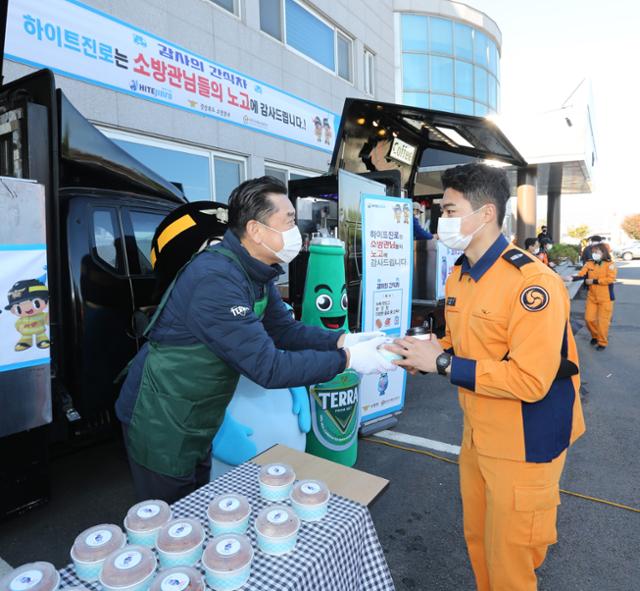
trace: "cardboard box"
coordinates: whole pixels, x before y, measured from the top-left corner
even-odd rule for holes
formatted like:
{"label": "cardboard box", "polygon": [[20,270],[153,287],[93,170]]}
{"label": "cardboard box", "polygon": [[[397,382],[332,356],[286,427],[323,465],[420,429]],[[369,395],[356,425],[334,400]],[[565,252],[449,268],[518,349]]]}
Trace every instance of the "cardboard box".
{"label": "cardboard box", "polygon": [[252,461],[259,465],[277,462],[287,463],[294,468],[297,479],[316,479],[324,481],[332,492],[361,504],[368,506],[385,490],[389,483],[386,479],[321,458],[278,444],[255,457]]}

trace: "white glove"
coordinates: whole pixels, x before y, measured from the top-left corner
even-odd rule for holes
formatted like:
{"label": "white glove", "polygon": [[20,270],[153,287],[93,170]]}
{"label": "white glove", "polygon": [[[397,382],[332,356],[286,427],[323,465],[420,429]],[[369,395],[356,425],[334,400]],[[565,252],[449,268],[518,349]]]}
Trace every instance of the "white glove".
{"label": "white glove", "polygon": [[348,348],[350,358],[348,367],[354,370],[360,374],[373,374],[394,371],[398,367],[387,360],[377,351],[377,347],[387,341],[386,336],[377,337],[358,343],[353,346]]}
{"label": "white glove", "polygon": [[380,337],[384,336],[384,333],[379,331],[374,331],[372,332],[350,333],[345,334],[344,344],[344,348],[350,348],[359,343],[368,341],[374,338]]}

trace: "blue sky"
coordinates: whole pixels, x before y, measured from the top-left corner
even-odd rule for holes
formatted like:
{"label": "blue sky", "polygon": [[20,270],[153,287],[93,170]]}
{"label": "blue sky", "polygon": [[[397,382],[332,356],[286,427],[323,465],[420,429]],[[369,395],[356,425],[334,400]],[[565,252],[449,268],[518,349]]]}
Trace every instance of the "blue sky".
{"label": "blue sky", "polygon": [[591,80],[599,167],[594,193],[609,200],[615,196],[615,207],[627,212],[640,212],[640,193],[633,175],[640,167],[638,148],[640,141],[640,82],[636,67],[640,56],[640,3],[629,0],[610,0],[606,2],[569,0],[508,1],[504,0],[469,0],[467,4],[486,13],[497,23],[502,32],[501,81],[502,112],[519,110],[540,112],[559,107],[584,76]]}

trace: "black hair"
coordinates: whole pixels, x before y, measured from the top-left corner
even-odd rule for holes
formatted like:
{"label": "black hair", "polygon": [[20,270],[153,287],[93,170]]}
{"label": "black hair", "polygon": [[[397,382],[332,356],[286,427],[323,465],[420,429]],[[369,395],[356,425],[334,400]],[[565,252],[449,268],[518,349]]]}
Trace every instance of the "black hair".
{"label": "black hair", "polygon": [[591,255],[596,250],[602,253],[602,261],[610,261],[612,260],[610,251],[606,244],[603,242],[592,246]]}
{"label": "black hair", "polygon": [[507,176],[504,170],[479,163],[470,163],[463,165],[455,166],[444,171],[442,175],[443,190],[450,188],[462,193],[466,199],[470,202],[475,210],[488,203],[494,204],[497,211],[497,226],[502,226],[505,214],[507,200],[510,196],[510,189]]}
{"label": "black hair", "polygon": [[604,239],[600,236],[598,235],[594,235],[590,237],[589,240],[593,242],[602,242],[603,240]]}
{"label": "black hair", "polygon": [[524,245],[525,245],[525,249],[528,249],[537,242],[538,242],[538,239],[534,237],[531,237],[526,239]]}
{"label": "black hair", "polygon": [[287,188],[282,182],[272,176],[265,176],[248,180],[242,183],[232,191],[228,201],[229,211],[229,226],[238,237],[242,238],[245,233],[247,223],[253,219],[265,224],[267,219],[276,209],[272,201],[268,196],[268,193],[287,194]]}

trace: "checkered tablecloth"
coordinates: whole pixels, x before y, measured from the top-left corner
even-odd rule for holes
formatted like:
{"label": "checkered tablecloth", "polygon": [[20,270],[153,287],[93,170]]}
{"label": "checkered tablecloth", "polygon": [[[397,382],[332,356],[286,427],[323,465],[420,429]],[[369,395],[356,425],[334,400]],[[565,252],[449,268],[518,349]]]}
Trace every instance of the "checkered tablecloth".
{"label": "checkered tablecloth", "polygon": [[[258,481],[259,466],[246,462],[176,503],[172,506],[174,517],[189,517],[197,519],[205,526],[208,541],[210,537],[206,513],[209,502],[217,495],[231,492],[243,494],[249,499],[252,511],[248,535],[255,549],[255,555],[250,578],[242,591],[367,591],[371,590],[390,591],[395,589],[390,572],[368,509],[364,506],[340,496],[332,495],[329,505],[328,515],[318,522],[302,522],[295,550],[284,556],[270,556],[257,549],[255,533],[253,523],[259,511],[269,503],[260,497]],[[98,591],[99,584],[86,584],[76,578],[73,564],[60,571],[62,579],[61,587],[83,585],[89,589]]]}

